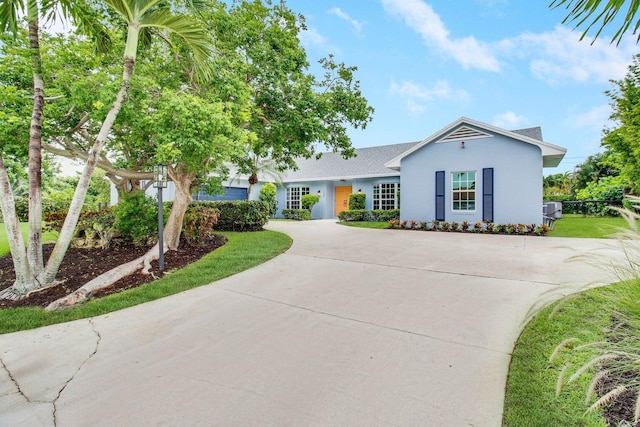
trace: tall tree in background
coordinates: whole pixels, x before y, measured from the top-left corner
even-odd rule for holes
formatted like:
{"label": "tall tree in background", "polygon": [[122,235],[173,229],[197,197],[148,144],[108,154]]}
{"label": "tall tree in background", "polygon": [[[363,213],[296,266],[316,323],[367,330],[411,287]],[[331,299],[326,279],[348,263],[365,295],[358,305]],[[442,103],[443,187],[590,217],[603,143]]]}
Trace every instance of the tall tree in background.
{"label": "tall tree in background", "polygon": [[[563,7],[569,11],[562,23],[573,22],[576,28],[587,26],[583,33],[581,39],[585,37],[595,26],[596,30],[594,41],[601,33],[605,27],[612,25],[617,25],[615,22],[621,12],[624,14],[616,31],[612,39],[612,43],[619,44],[625,34],[631,29],[633,34],[637,34],[640,27],[640,19],[635,18],[640,6],[640,0],[553,0],[550,5],[551,8]],[[640,41],[640,34],[638,34],[638,41]]]}
{"label": "tall tree in background", "polygon": [[609,150],[604,152],[593,155],[587,157],[585,161],[575,167],[573,174],[573,184],[572,189],[574,193],[585,188],[591,183],[596,183],[601,179],[607,177],[614,177],[620,175],[620,169],[613,161]]}
{"label": "tall tree in background", "polygon": [[621,175],[625,176],[632,187],[635,194],[640,193],[640,55],[636,55],[623,80],[612,81],[614,88],[604,93],[611,99],[610,103],[613,111],[611,117],[617,124],[616,128],[606,130],[602,143],[620,165]]}

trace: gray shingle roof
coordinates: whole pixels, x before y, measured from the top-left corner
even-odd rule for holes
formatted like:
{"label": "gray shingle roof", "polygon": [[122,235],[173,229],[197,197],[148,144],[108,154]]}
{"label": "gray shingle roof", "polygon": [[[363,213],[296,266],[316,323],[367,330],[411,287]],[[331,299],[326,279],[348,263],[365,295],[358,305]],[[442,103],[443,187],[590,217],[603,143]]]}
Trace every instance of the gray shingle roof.
{"label": "gray shingle roof", "polygon": [[351,179],[361,177],[390,176],[397,176],[399,173],[385,167],[384,164],[420,142],[414,142],[355,149],[357,156],[347,160],[343,159],[340,153],[329,152],[323,153],[322,157],[317,160],[313,157],[309,159],[297,159],[298,171],[287,171],[283,182],[309,181],[329,179]]}
{"label": "gray shingle roof", "polygon": [[[385,164],[423,141],[412,142],[356,149],[356,157],[346,160],[341,157],[340,153],[329,152],[323,153],[322,157],[317,160],[313,157],[309,159],[302,158],[297,160],[298,170],[286,172],[283,181],[290,182],[347,179],[382,176],[398,176],[400,172],[385,167]],[[510,131],[539,141],[543,141],[541,127],[533,127]]]}
{"label": "gray shingle roof", "polygon": [[516,130],[512,130],[512,132],[531,138],[535,139],[539,141],[544,141],[542,137],[542,132],[540,127],[531,127],[533,128],[528,128]]}

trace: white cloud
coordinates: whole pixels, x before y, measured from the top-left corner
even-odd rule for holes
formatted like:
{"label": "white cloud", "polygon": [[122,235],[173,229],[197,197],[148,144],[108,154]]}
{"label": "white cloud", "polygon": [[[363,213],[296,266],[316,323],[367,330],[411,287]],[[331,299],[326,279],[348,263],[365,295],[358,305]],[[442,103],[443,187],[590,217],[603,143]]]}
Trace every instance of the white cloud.
{"label": "white cloud", "polygon": [[500,71],[500,65],[498,60],[491,51],[489,44],[479,41],[472,36],[456,39],[451,37],[447,28],[433,8],[422,0],[380,0],[387,13],[400,16],[408,26],[419,34],[427,45],[435,47],[458,62],[466,69],[478,69],[495,72]]}
{"label": "white cloud", "polygon": [[500,17],[504,16],[504,11],[505,7],[509,4],[509,0],[475,0],[481,10],[480,14],[483,16],[495,16]]}
{"label": "white cloud", "polygon": [[[471,35],[463,38],[453,38],[445,24],[431,6],[423,0],[380,0],[387,13],[401,17],[406,25],[420,35],[427,46],[434,47],[457,62],[464,68],[498,72],[504,65],[518,61],[526,61],[533,76],[551,85],[567,82],[606,82],[610,80],[623,78],[630,62],[637,51],[636,39],[631,35],[627,37],[617,46],[611,43],[611,38],[602,36],[594,41],[587,38],[580,40],[581,32],[559,25],[552,30],[542,33],[526,33],[491,43],[480,40]],[[476,0],[487,1],[491,4],[500,0]]]}
{"label": "white cloud", "polygon": [[363,23],[350,17],[350,16],[337,7],[335,7],[330,10],[329,9],[329,13],[339,17],[340,18],[346,21],[353,26],[357,34],[360,34],[362,30],[363,24]]}
{"label": "white cloud", "polygon": [[390,94],[404,98],[406,103],[407,109],[413,114],[418,114],[424,112],[427,108],[425,104],[440,100],[444,100],[458,102],[467,102],[469,98],[469,94],[463,90],[455,90],[451,88],[448,82],[444,81],[438,81],[431,87],[426,87],[417,83],[409,81],[402,81],[400,84],[392,80],[390,86]]}
{"label": "white cloud", "polygon": [[602,131],[607,126],[613,125],[610,119],[611,111],[611,107],[607,104],[592,107],[590,110],[583,113],[570,116],[565,122],[566,126],[576,129],[588,129],[598,131]]}
{"label": "white cloud", "polygon": [[331,44],[328,39],[323,36],[314,28],[309,27],[305,30],[299,33],[300,40],[302,45],[306,47],[310,47],[313,46],[334,54],[341,54],[341,49]]}
{"label": "white cloud", "polygon": [[506,54],[516,54],[527,59],[530,65],[530,70],[534,76],[550,84],[555,84],[567,81],[585,82],[590,81],[606,82],[611,79],[618,79],[623,77],[631,60],[637,49],[633,40],[627,39],[617,46],[610,44],[610,39],[603,37],[592,42],[586,39],[580,41],[580,32],[572,31],[564,26],[556,26],[554,30],[540,34],[526,33],[510,40],[505,40],[501,45]]}
{"label": "white cloud", "polygon": [[507,112],[494,116],[492,120],[492,124],[497,127],[508,129],[516,129],[526,124],[527,120],[526,117],[517,114],[511,111],[507,111]]}

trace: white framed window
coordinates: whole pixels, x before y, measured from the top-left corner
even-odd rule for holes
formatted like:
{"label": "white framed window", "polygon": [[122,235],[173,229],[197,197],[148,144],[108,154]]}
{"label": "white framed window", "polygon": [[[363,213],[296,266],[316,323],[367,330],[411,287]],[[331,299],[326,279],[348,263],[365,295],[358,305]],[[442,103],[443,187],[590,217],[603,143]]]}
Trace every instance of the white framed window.
{"label": "white framed window", "polygon": [[398,192],[400,188],[400,183],[381,183],[373,185],[373,209],[375,210],[379,209],[384,210],[398,209],[399,207]]}
{"label": "white framed window", "polygon": [[453,211],[475,211],[476,207],[476,171],[464,171],[462,172],[452,172],[452,207]]}
{"label": "white framed window", "polygon": [[301,200],[302,196],[310,193],[309,187],[288,187],[286,193],[286,209],[302,209]]}

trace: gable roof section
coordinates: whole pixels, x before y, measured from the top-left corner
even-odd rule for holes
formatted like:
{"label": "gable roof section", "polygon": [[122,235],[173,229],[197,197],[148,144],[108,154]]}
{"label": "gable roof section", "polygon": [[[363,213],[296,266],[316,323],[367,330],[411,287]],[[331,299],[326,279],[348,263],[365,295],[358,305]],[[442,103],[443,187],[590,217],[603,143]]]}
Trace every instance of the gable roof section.
{"label": "gable roof section", "polygon": [[445,136],[438,142],[447,142],[454,141],[475,139],[480,138],[491,137],[492,135],[470,127],[466,126],[462,126],[450,134]]}
{"label": "gable roof section", "polygon": [[297,160],[298,170],[286,172],[283,182],[293,182],[369,178],[395,176],[399,176],[399,172],[386,168],[385,163],[405,152],[418,143],[413,142],[355,149],[357,156],[346,160],[342,158],[341,153],[331,152],[325,152],[320,159],[311,158],[307,159],[302,158]]}
{"label": "gable roof section", "polygon": [[[543,160],[543,167],[554,167],[558,165],[566,153],[566,149],[543,141],[540,127],[523,129],[515,131],[510,131],[467,118],[461,116],[461,118],[411,147],[406,152],[402,153],[385,164],[388,168],[399,171],[401,160],[426,145],[431,143],[448,142],[454,140],[459,140],[479,138],[486,132],[485,136],[489,136],[492,134],[498,134],[540,147],[542,152]],[[465,134],[469,134],[473,137],[464,137]],[[477,132],[470,132],[469,130]]]}

